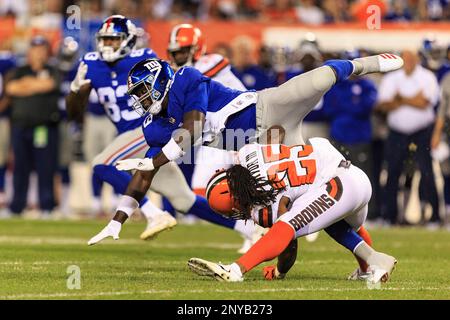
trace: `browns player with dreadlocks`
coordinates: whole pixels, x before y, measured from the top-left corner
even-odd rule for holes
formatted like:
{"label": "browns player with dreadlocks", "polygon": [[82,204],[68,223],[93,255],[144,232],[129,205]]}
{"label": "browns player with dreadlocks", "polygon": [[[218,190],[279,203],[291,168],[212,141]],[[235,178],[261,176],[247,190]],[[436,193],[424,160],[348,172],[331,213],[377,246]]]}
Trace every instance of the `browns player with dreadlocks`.
{"label": "browns player with dreadlocks", "polygon": [[[349,163],[325,138],[312,138],[307,145],[286,146],[281,144],[250,144],[243,147],[235,156],[235,164],[228,169],[220,171],[213,176],[207,186],[207,196],[210,206],[217,212],[225,216],[236,219],[251,219],[263,227],[271,227],[270,231],[244,255],[231,265],[223,265],[196,258],[189,259],[189,267],[198,274],[212,276],[221,281],[243,281],[243,274],[262,262],[278,257],[278,265],[264,268],[266,279],[282,278],[295,262],[297,251],[297,238],[324,229],[333,239],[353,252],[361,266],[348,279],[370,280],[375,283],[387,281],[396,263],[395,258],[372,249],[370,238],[362,226],[367,214],[367,205],[371,195],[370,181],[364,172]],[[355,231],[359,231],[369,241],[365,241]]]}

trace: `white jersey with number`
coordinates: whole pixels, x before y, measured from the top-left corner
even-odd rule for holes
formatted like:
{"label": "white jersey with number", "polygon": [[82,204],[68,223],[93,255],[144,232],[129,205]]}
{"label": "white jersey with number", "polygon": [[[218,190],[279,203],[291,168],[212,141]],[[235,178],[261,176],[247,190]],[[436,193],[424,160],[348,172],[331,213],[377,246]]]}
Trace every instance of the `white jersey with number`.
{"label": "white jersey with number", "polygon": [[239,150],[239,161],[241,165],[245,167],[256,177],[278,181],[287,189],[277,197],[277,201],[267,208],[257,208],[252,211],[252,217],[255,222],[262,226],[270,226],[277,218],[278,205],[282,195],[290,198],[292,202],[309,191],[318,187],[322,186],[332,179],[336,175],[336,171],[341,161],[345,159],[341,153],[333,147],[327,139],[319,138],[312,138],[308,145],[287,146],[280,144],[265,145],[255,144],[246,145]]}
{"label": "white jersey with number", "polygon": [[214,80],[219,82],[225,86],[236,90],[245,91],[247,90],[240,80],[232,73],[230,64],[228,59],[218,54],[210,54],[206,55],[203,55],[199,60],[195,62],[194,67],[201,72],[206,76]]}

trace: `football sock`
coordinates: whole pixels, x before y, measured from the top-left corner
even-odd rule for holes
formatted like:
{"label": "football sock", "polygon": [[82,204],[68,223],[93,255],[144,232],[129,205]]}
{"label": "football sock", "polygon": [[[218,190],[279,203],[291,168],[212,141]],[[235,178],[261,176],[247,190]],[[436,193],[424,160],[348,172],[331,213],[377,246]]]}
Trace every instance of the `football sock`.
{"label": "football sock", "polygon": [[[371,247],[372,247],[372,240],[370,235],[368,231],[362,226],[361,226],[357,233],[358,233],[365,242]],[[359,264],[361,271],[366,272],[368,267],[368,264],[363,260],[357,256],[355,256]]]}
{"label": "football sock", "polygon": [[100,197],[101,195],[101,193],[103,182],[97,175],[93,173],[91,179],[92,190],[94,197]]}
{"label": "football sock", "polygon": [[359,230],[357,232],[360,237],[370,246],[372,246],[372,240],[370,235],[368,231],[362,226],[361,226]]}
{"label": "football sock", "polygon": [[163,197],[162,200],[162,204],[163,210],[168,212],[174,217],[176,217],[176,212],[174,208],[170,202],[166,197]]}
{"label": "football sock", "polygon": [[206,199],[202,197],[196,195],[196,200],[193,205],[185,214],[191,214],[209,222],[223,226],[231,229],[235,229],[234,228],[236,224],[236,220],[229,219],[222,216],[216,213],[210,208]]}
{"label": "football sock", "polygon": [[281,221],[275,223],[265,236],[264,236],[251,247],[248,252],[239,258],[236,262],[244,267],[246,272],[250,271],[254,267],[265,261],[271,260],[280,255],[285,249],[295,236],[295,233],[291,226],[285,222]]}
{"label": "football sock", "polygon": [[337,80],[336,82],[339,82],[345,80],[352,74],[354,70],[354,66],[352,62],[348,60],[328,60],[323,64],[330,67],[334,70]]}
{"label": "football sock", "polygon": [[147,219],[148,220],[152,219],[152,217],[156,217],[154,216],[159,215],[165,214],[165,212],[152,203],[150,200],[146,199],[145,198],[142,202],[141,200],[141,205],[140,207],[141,211]]}
{"label": "football sock", "polygon": [[232,263],[230,266],[230,271],[240,276],[241,277],[243,276],[240,267],[237,263]]}
{"label": "football sock", "polygon": [[371,257],[375,256],[376,251],[372,248],[364,241],[362,241],[355,249],[353,252],[356,256],[360,258],[364,261],[365,261],[369,264],[371,264]]}
{"label": "football sock", "polygon": [[324,229],[334,240],[349,250],[353,252],[359,243],[364,240],[352,229],[348,223],[343,220],[341,220]]}

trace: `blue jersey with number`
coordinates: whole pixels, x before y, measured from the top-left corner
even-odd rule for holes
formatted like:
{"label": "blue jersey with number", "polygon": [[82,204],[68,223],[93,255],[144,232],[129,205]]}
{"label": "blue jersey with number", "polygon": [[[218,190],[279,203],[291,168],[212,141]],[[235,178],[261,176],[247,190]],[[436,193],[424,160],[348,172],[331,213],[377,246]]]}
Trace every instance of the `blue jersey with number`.
{"label": "blue jersey with number", "polygon": [[[163,116],[158,115],[156,116],[148,115],[142,125],[144,134],[147,142],[151,148],[147,153],[147,157],[153,157],[171,138],[172,132],[182,125],[183,118],[185,113],[195,110],[199,111],[205,114],[219,111],[226,107],[232,100],[244,93],[224,86],[220,83],[210,79],[194,68],[190,67],[184,67],[175,74],[174,80],[171,88],[169,92],[167,114]],[[252,104],[240,111],[228,117],[224,128],[233,130],[240,129],[245,131],[251,129],[256,129],[256,111],[255,104]]]}
{"label": "blue jersey with number", "polygon": [[[11,53],[7,52],[0,52],[0,100],[3,96],[4,80],[5,75],[16,65],[14,57]],[[6,116],[8,111],[5,111],[0,113],[0,117],[2,117]]]}
{"label": "blue jersey with number", "polygon": [[138,62],[145,59],[157,57],[151,49],[140,49],[133,51],[127,56],[111,64],[101,60],[100,56],[98,52],[90,52],[85,55],[82,60],[88,67],[86,78],[91,80],[90,84],[97,94],[100,103],[104,108],[108,116],[116,127],[119,134],[139,127],[143,123],[143,118],[136,112],[132,109],[132,99],[127,93],[127,79],[129,70]]}

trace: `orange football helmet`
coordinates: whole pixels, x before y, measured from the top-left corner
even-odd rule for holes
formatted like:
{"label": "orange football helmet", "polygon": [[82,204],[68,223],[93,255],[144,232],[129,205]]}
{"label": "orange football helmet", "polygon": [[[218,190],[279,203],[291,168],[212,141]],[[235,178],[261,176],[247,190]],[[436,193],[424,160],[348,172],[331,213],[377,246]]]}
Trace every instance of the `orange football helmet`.
{"label": "orange football helmet", "polygon": [[183,49],[184,48],[190,48],[189,56],[187,60],[183,65],[191,65],[197,61],[200,57],[206,53],[206,45],[202,33],[199,28],[197,28],[190,24],[179,24],[172,28],[169,39],[168,50],[169,56],[173,56],[174,53]]}
{"label": "orange football helmet", "polygon": [[212,177],[207,184],[206,191],[206,197],[208,201],[209,206],[216,212],[224,216],[231,218],[238,218],[239,213],[237,211],[237,202],[232,195],[230,189],[227,178],[227,174],[225,168],[215,173]]}

